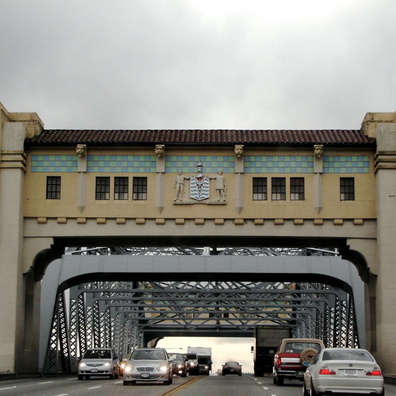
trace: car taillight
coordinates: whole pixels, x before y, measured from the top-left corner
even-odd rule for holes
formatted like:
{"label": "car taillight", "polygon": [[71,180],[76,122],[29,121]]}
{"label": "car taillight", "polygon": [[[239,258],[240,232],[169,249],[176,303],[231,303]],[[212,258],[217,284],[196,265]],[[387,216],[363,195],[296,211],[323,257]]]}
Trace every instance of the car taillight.
{"label": "car taillight", "polygon": [[382,375],[381,370],[377,369],[374,369],[365,373],[367,374],[365,375],[370,376],[380,376]]}
{"label": "car taillight", "polygon": [[336,372],[326,367],[323,367],[319,370],[319,374],[324,375],[336,375]]}
{"label": "car taillight", "polygon": [[280,357],[278,357],[277,361],[277,365],[281,365],[282,362]]}

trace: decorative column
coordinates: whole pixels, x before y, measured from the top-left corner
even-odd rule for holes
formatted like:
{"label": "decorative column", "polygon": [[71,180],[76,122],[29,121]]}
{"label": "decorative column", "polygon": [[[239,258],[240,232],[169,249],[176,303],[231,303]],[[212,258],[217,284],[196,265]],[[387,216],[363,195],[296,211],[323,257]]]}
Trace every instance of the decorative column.
{"label": "decorative column", "polygon": [[161,144],[157,144],[155,147],[155,154],[157,158],[156,167],[156,173],[157,171],[156,180],[156,190],[155,188],[156,193],[155,198],[156,196],[156,208],[159,213],[163,212],[164,207],[165,197],[165,145]]}
{"label": "decorative column", "polygon": [[0,281],[0,299],[4,302],[0,307],[0,315],[3,319],[0,324],[1,351],[0,358],[0,373],[10,373],[23,370],[27,362],[23,362],[23,355],[26,327],[33,333],[32,324],[25,322],[25,318],[30,316],[26,314],[25,287],[23,272],[23,210],[24,188],[24,176],[27,164],[24,149],[24,140],[27,134],[27,129],[23,122],[10,122],[9,114],[0,107],[0,142],[1,148],[0,163],[0,268],[2,275]]}
{"label": "decorative column", "polygon": [[383,370],[387,375],[396,374],[396,368],[393,358],[396,354],[396,345],[394,341],[394,334],[396,326],[396,316],[394,312],[396,304],[396,291],[395,287],[396,273],[395,259],[396,255],[396,245],[395,241],[396,233],[396,122],[387,124],[379,124],[376,131],[377,147],[375,162],[377,201],[377,245],[378,275],[376,287],[376,338],[377,344],[375,354]]}
{"label": "decorative column", "polygon": [[323,207],[323,198],[322,193],[323,195],[322,185],[323,163],[323,145],[315,145],[314,148],[314,207],[319,215],[319,213]]}
{"label": "decorative column", "polygon": [[243,184],[244,162],[244,145],[235,145],[234,149],[235,157],[235,207],[239,214],[242,210],[244,205],[243,196]]}
{"label": "decorative column", "polygon": [[86,183],[87,161],[87,148],[85,144],[78,144],[76,148],[76,152],[78,156],[78,195],[77,199],[78,203],[78,207],[81,213],[85,209],[86,205]]}

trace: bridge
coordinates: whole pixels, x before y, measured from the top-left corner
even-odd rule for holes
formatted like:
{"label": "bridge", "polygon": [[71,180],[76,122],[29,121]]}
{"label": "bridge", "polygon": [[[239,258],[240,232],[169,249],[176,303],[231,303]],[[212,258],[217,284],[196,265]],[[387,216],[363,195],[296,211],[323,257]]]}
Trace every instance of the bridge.
{"label": "bridge", "polygon": [[[396,298],[393,284],[395,247],[396,113],[367,113],[359,130],[274,131],[270,130],[180,130],[176,131],[46,130],[37,113],[10,113],[4,106],[0,106],[1,141],[0,146],[0,244],[3,276],[0,291],[3,298],[1,325],[0,372],[31,372],[53,368],[66,370],[78,355],[77,344],[116,342],[119,347],[149,342],[171,333],[183,334],[194,327],[209,335],[212,331],[242,335],[258,322],[287,323],[299,334],[320,334],[331,345],[364,346],[374,353],[386,374],[394,374],[392,337],[395,321],[392,311]],[[277,260],[256,254],[258,249],[303,249],[337,251],[327,265],[329,273],[321,273],[321,258],[311,255],[309,260],[287,256]],[[145,249],[173,249],[190,253],[207,247],[209,254],[149,258],[130,253]],[[342,279],[342,272],[352,264],[362,288],[362,306],[356,306],[359,287],[352,286],[352,278]],[[126,253],[114,255],[68,254],[73,251],[91,251],[99,248]],[[200,288],[199,305],[187,306],[189,289],[194,297]],[[60,283],[49,276],[58,267],[58,275],[68,274]],[[247,255],[223,255],[218,253],[232,250],[244,251]],[[91,314],[93,327],[78,325],[87,321]],[[64,308],[77,303],[67,314]],[[55,338],[64,343],[59,350]],[[119,319],[121,328],[111,324]],[[190,309],[190,317],[181,308]],[[300,271],[291,271],[293,265]],[[249,249],[256,253],[250,257]]]}

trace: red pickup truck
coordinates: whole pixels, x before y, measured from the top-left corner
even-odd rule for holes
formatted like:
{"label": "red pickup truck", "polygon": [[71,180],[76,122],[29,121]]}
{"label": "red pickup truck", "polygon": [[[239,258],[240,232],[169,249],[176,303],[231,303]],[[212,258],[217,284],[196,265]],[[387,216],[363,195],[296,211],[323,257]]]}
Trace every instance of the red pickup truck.
{"label": "red pickup truck", "polygon": [[323,341],[319,339],[299,338],[287,338],[280,341],[276,354],[274,355],[273,380],[274,384],[283,386],[285,378],[302,380],[307,367],[313,358],[322,348],[325,348]]}

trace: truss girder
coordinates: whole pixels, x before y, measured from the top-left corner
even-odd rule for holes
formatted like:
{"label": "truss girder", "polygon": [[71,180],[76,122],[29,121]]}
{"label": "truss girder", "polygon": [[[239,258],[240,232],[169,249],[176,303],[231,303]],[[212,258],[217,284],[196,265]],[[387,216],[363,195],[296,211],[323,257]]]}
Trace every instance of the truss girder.
{"label": "truss girder", "polygon": [[[254,326],[262,324],[288,325],[296,336],[324,339],[326,346],[358,346],[357,328],[353,300],[349,294],[335,287],[313,283],[271,282],[195,282],[189,281],[179,282],[105,282],[101,281],[82,284],[70,289],[69,321],[64,313],[64,293],[60,293],[52,322],[51,341],[47,354],[46,370],[54,369],[54,352],[60,344],[62,359],[69,359],[68,364],[62,363],[62,370],[70,370],[73,363],[77,361],[77,352],[79,344],[79,357],[89,347],[111,346],[115,348],[120,355],[126,355],[132,348],[143,346],[144,334],[148,332],[158,334],[163,334],[194,330],[194,335],[211,332],[220,334],[232,331],[236,334],[252,336]],[[74,344],[69,346],[70,341]]]}

